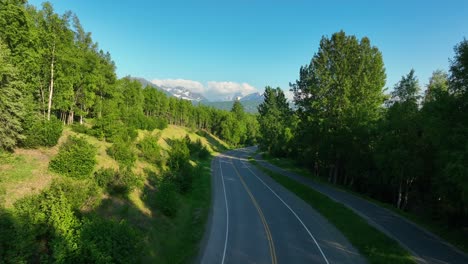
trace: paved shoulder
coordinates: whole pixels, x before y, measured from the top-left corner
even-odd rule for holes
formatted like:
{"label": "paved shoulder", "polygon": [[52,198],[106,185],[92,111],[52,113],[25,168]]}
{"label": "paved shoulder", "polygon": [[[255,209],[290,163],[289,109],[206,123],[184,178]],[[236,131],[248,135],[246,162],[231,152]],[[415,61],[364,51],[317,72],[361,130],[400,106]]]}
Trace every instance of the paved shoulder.
{"label": "paved shoulder", "polygon": [[262,166],[291,178],[320,192],[326,195],[332,199],[345,205],[363,217],[372,225],[396,240],[411,252],[418,262],[423,263],[468,263],[468,256],[464,253],[445,242],[438,237],[419,227],[410,221],[392,212],[373,203],[351,194],[326,185],[321,184],[292,172],[284,170],[258,158],[258,163]]}

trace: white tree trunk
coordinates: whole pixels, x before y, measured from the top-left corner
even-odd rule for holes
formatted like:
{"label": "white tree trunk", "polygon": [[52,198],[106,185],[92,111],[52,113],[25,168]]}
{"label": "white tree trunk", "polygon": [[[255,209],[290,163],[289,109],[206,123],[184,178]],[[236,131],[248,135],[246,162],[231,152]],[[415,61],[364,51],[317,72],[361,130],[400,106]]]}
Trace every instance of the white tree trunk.
{"label": "white tree trunk", "polygon": [[51,74],[49,90],[48,109],[47,114],[47,120],[50,120],[50,116],[51,112],[52,102],[54,87],[54,69],[55,51],[55,46],[54,44],[52,52],[51,69],[50,68]]}

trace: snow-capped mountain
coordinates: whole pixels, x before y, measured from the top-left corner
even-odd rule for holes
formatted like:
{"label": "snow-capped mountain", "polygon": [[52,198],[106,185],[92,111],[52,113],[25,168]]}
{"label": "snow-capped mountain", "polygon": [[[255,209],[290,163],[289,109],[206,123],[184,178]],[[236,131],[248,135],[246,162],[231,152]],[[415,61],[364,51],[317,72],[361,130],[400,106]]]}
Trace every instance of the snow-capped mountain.
{"label": "snow-capped mountain", "polygon": [[238,93],[234,93],[234,94],[222,97],[217,100],[213,100],[216,101],[234,101],[238,100],[242,102],[243,101],[258,101],[262,102],[264,98],[263,96],[264,95],[257,92],[249,94],[244,96],[239,92]]}
{"label": "snow-capped mountain", "polygon": [[155,84],[143,78],[134,77],[130,77],[130,78],[138,81],[144,86],[150,86],[154,88],[162,91],[168,95],[168,96],[172,96],[178,98],[188,100],[193,102],[197,102],[208,101],[204,96],[198,93],[194,93],[183,87],[172,87],[158,86]]}
{"label": "snow-capped mountain", "polygon": [[256,92],[257,93],[252,93],[240,98],[240,99],[237,100],[244,101],[260,101],[260,103],[263,102],[264,98],[263,94]]}
{"label": "snow-capped mountain", "polygon": [[173,96],[182,99],[198,102],[203,101],[207,101],[207,99],[202,95],[201,94],[192,92],[187,89],[183,87],[177,86],[179,87],[169,87],[161,86],[160,88],[171,94]]}
{"label": "snow-capped mountain", "polygon": [[222,97],[215,101],[210,101],[205,97],[201,94],[197,93],[191,91],[186,88],[180,86],[174,87],[163,86],[159,86],[143,78],[129,77],[130,78],[139,81],[144,87],[149,86],[162,91],[168,95],[178,98],[191,101],[195,103],[201,102],[206,105],[212,106],[216,108],[226,110],[231,110],[234,100],[239,100],[244,107],[246,112],[257,112],[257,106],[263,102],[264,98],[263,94],[257,92],[253,93],[243,96],[240,92],[230,95]]}
{"label": "snow-capped mountain", "polygon": [[236,94],[232,96],[223,98],[225,99],[229,99],[230,100],[214,101],[208,102],[204,102],[205,105],[208,105],[219,109],[226,110],[228,111],[232,109],[233,104],[235,100],[239,100],[244,107],[245,112],[256,113],[258,112],[257,107],[263,102],[264,98],[263,94],[257,92],[255,93],[249,94],[245,96],[241,96],[241,94]]}

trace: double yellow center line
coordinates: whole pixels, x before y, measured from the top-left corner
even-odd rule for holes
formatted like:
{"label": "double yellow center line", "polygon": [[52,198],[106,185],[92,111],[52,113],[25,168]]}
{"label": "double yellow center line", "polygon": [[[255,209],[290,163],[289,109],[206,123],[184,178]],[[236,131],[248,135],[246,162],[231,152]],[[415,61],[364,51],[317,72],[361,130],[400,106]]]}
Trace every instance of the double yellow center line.
{"label": "double yellow center line", "polygon": [[238,171],[236,167],[233,162],[233,166],[235,170],[235,171],[239,178],[243,186],[247,192],[253,203],[259,215],[265,230],[266,235],[268,240],[270,251],[271,256],[272,264],[277,264],[277,260],[275,250],[273,239],[268,225],[263,213],[255,198],[246,184],[243,178]]}

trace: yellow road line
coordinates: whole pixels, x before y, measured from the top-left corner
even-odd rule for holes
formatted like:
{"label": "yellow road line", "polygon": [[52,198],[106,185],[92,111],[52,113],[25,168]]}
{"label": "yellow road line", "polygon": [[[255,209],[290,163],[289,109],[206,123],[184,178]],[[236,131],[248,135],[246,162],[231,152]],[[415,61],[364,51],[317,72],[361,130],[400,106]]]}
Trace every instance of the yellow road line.
{"label": "yellow road line", "polygon": [[248,187],[245,182],[243,178],[238,171],[233,162],[232,164],[236,173],[241,181],[241,182],[251,199],[258,212],[259,215],[265,230],[269,244],[271,258],[272,260],[272,264],[277,264],[277,261],[275,249],[273,240],[269,227],[262,211],[256,200]]}

